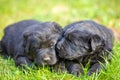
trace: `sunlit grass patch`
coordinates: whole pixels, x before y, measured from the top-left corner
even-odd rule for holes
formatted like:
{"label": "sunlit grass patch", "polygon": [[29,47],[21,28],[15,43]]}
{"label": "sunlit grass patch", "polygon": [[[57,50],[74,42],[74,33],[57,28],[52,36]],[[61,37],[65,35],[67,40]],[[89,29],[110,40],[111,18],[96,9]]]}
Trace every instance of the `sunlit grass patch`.
{"label": "sunlit grass patch", "polygon": [[[120,7],[119,5],[120,1],[118,0],[103,0],[105,1],[99,0],[74,0],[0,0],[0,40],[4,34],[3,35],[4,28],[8,25],[21,20],[28,19],[36,19],[40,21],[55,21],[64,27],[66,25],[75,21],[88,19],[93,20],[108,27],[116,28],[116,30],[120,31]],[[91,76],[84,75],[79,77],[66,73],[59,73],[51,72],[49,69],[49,67],[45,67],[43,68],[41,67],[37,69],[28,68],[28,70],[24,70],[24,71],[15,66],[13,59],[4,59],[0,57],[0,80],[119,80],[120,78],[120,43],[116,43],[113,48],[114,52],[111,63],[107,63],[106,68],[106,70],[102,70],[99,74],[95,74]],[[87,68],[86,68],[84,70],[87,74]]]}

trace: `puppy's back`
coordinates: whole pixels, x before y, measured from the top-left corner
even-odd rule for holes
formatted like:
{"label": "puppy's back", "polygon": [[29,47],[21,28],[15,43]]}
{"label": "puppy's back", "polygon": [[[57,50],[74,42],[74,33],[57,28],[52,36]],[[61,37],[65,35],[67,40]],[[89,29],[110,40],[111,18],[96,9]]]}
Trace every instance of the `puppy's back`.
{"label": "puppy's back", "polygon": [[22,20],[24,21],[17,22],[6,27],[4,31],[6,33],[10,32],[17,31],[16,34],[18,31],[22,31],[26,29],[24,28],[30,27],[32,25],[40,23],[41,22],[39,22],[35,20]]}
{"label": "puppy's back", "polygon": [[6,54],[13,53],[15,45],[14,47],[14,43],[15,44],[21,41],[20,40],[20,39],[24,30],[26,30],[26,28],[31,26],[32,25],[41,23],[39,21],[33,20],[22,20],[24,21],[17,22],[13,24],[7,26],[4,30],[4,35],[1,41],[1,50]]}
{"label": "puppy's back", "polygon": [[106,42],[106,44],[109,44],[109,48],[112,48],[113,44],[112,41],[113,43],[113,37],[114,39],[113,32],[111,30],[104,26],[93,21],[89,20],[85,20],[83,21],[79,21],[66,26],[64,30],[63,29],[63,33],[67,33],[65,32],[69,33],[75,30],[84,31],[86,31],[93,35],[98,35],[103,38]]}

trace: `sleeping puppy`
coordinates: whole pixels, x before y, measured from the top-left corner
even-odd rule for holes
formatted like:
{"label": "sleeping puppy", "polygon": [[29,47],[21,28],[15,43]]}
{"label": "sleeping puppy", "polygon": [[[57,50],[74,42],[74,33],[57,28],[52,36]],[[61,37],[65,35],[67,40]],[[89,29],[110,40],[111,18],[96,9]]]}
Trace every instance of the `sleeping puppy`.
{"label": "sleeping puppy", "polygon": [[61,26],[54,22],[39,22],[35,20],[24,20],[8,26],[7,27],[4,31],[4,35],[2,39],[0,44],[3,56],[9,56],[13,58],[17,66],[20,65],[18,66],[26,65],[31,66],[29,65],[33,62],[38,65],[54,65],[57,61],[57,59],[55,51],[55,47],[54,47],[56,43],[60,33],[62,29]]}
{"label": "sleeping puppy", "polygon": [[[90,61],[90,66],[89,70],[88,75],[91,75],[93,72],[100,71],[101,67],[100,63],[98,62],[105,63],[104,57],[105,58],[106,56],[109,61],[110,59],[110,52],[112,52],[113,42],[113,36],[111,30],[110,30],[103,26],[99,24],[94,22],[95,21],[85,20],[87,21],[82,21],[73,23],[65,27],[56,45],[56,50],[60,58],[62,58],[68,60],[75,61],[76,63],[74,64],[78,63],[82,64],[85,67],[88,62]],[[72,70],[74,71],[70,71],[68,72],[72,72],[76,73],[76,71]],[[83,71],[78,71],[78,73],[81,72]],[[80,65],[79,67],[81,67]]]}

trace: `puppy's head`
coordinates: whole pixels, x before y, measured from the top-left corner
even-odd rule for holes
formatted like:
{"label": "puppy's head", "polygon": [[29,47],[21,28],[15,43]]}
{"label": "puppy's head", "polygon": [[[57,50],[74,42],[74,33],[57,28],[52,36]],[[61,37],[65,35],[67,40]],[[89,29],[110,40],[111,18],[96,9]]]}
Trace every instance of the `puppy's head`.
{"label": "puppy's head", "polygon": [[100,48],[103,44],[103,40],[100,36],[91,34],[88,32],[86,31],[74,30],[70,32],[63,32],[62,36],[61,37],[58,41],[57,46],[56,44],[56,49],[59,54],[60,57],[63,58],[71,60],[75,59],[81,56],[87,55],[94,52]]}
{"label": "puppy's head", "polygon": [[25,54],[26,52],[28,56],[34,60],[35,64],[40,65],[54,65],[57,61],[57,59],[55,51],[55,47],[54,47],[56,43],[59,36],[59,32],[60,33],[62,29],[61,28],[57,23],[53,22],[45,22],[47,23],[43,23],[38,26],[42,28],[41,29],[37,31],[31,33],[30,31],[30,33],[28,32],[24,34],[24,48]]}

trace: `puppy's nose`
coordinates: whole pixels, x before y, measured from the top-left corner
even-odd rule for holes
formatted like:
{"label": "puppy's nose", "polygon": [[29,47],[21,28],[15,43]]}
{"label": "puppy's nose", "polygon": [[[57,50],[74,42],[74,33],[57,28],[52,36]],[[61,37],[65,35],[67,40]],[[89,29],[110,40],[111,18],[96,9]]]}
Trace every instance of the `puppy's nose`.
{"label": "puppy's nose", "polygon": [[45,61],[50,61],[51,60],[50,57],[46,57],[42,59]]}

